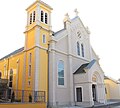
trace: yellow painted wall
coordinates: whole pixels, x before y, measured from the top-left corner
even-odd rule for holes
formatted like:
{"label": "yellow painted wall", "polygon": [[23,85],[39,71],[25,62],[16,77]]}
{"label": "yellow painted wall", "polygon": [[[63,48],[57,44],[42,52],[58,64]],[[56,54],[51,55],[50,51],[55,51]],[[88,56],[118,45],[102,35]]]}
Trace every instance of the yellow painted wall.
{"label": "yellow painted wall", "polygon": [[[16,89],[16,84],[17,86],[16,81],[17,66],[17,61],[19,60],[18,76],[18,89],[22,90],[22,83],[21,79],[22,79],[23,65],[24,56],[23,52],[18,54],[17,54],[10,57],[1,61],[0,62],[0,71],[2,71],[2,78],[5,79],[9,79],[9,75],[11,68],[13,71],[13,89]],[[7,73],[7,77],[5,76],[4,75],[4,68],[5,64],[7,67],[7,71],[6,69]]]}
{"label": "yellow painted wall", "polygon": [[105,82],[105,86],[107,90],[106,98],[109,99],[120,99],[119,86],[119,84],[114,81],[113,81],[110,79],[105,79],[104,82]]}
{"label": "yellow painted wall", "polygon": [[[11,89],[16,89],[17,85],[16,82],[17,75],[16,77],[17,69],[17,61],[19,60],[18,80],[18,89],[21,90],[34,90],[35,80],[35,50],[37,46],[36,45],[35,40],[36,31],[36,27],[38,27],[38,25],[36,25],[36,22],[29,24],[29,22],[28,20],[28,25],[27,25],[25,33],[26,39],[25,46],[26,44],[26,50],[17,54],[13,55],[10,57],[0,61],[0,72],[2,72],[2,78],[6,78],[9,79],[10,68],[11,69],[13,70],[13,88]],[[40,42],[39,46],[43,48],[39,48],[39,54],[40,54],[38,58],[36,58],[40,60],[40,62],[39,67],[40,65],[39,72],[39,91],[45,91],[46,93],[46,103],[48,99],[47,96],[48,98],[48,54],[47,52],[49,39],[50,37],[50,26],[51,25],[40,22],[40,26],[39,24],[40,30],[40,38],[39,42]],[[49,19],[49,14],[51,14],[51,9],[46,6],[42,4],[40,4],[40,9],[47,13],[48,13],[48,17]],[[29,15],[30,17],[30,13],[34,13],[32,12],[36,10],[37,3],[33,5],[27,10],[28,17]],[[29,58],[30,52],[32,55],[32,60],[31,64],[32,68],[31,70],[31,74],[30,78],[28,75],[29,69]],[[5,77],[4,72],[4,65],[6,65],[7,69],[7,73],[8,73],[7,77]],[[46,43],[42,43],[43,37],[44,34],[46,37]],[[28,81],[32,82],[31,83],[30,86],[28,85]],[[21,87],[24,85],[24,88]],[[25,70],[24,72],[24,68],[25,66]],[[22,76],[26,75],[25,76],[25,77]],[[21,83],[23,82],[24,84]],[[27,19],[29,20],[29,18]]]}
{"label": "yellow painted wall", "polygon": [[46,104],[44,103],[37,103],[33,104],[0,104],[0,108],[46,108]]}
{"label": "yellow painted wall", "polygon": [[1,60],[0,63],[0,71],[2,74],[2,78],[5,79],[7,78],[7,74],[5,77],[4,68],[5,64],[8,69],[8,60],[7,59],[5,60]]}
{"label": "yellow painted wall", "polygon": [[27,33],[27,49],[34,47],[35,43],[35,29],[34,28],[32,29],[28,32]]}
{"label": "yellow painted wall", "polygon": [[45,91],[46,93],[46,102],[48,100],[47,96],[48,98],[48,54],[46,50],[40,50],[40,60],[41,58],[40,63],[40,80],[41,80],[39,85],[41,85],[39,87],[40,91]]}
{"label": "yellow painted wall", "polygon": [[[26,62],[25,60],[26,64],[26,68],[25,66],[26,70],[25,77],[25,83],[24,81],[25,85],[25,90],[34,90],[33,86],[34,88],[34,79],[35,65],[35,49],[32,49],[26,52]],[[27,75],[29,74],[29,58],[30,52],[32,54],[31,65],[31,76]],[[28,81],[32,82],[31,83],[30,86],[28,85]]]}

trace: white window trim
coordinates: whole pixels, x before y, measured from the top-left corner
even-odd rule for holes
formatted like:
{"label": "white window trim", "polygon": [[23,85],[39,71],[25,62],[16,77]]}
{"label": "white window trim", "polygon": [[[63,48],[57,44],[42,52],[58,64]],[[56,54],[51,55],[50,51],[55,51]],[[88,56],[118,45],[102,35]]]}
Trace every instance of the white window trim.
{"label": "white window trim", "polygon": [[[43,10],[40,10],[40,22],[43,23],[45,23],[45,19],[44,21],[45,17],[45,12]],[[41,20],[41,12],[43,11],[43,22]]]}
{"label": "white window trim", "polygon": [[[81,57],[81,43],[78,41],[76,41],[76,45],[77,51],[76,49],[77,53],[77,56],[80,57]],[[79,45],[80,55],[78,55],[78,48],[77,43],[79,43]]]}
{"label": "white window trim", "polygon": [[[36,22],[36,11],[35,10],[31,13],[33,14],[32,17],[32,22],[34,23]],[[34,11],[35,13],[35,21],[33,22],[34,18]]]}
{"label": "white window trim", "polygon": [[[28,60],[29,58],[28,62],[29,60],[28,67],[28,77],[30,78],[32,75],[32,62],[31,64],[32,58],[32,53],[29,53],[29,55]],[[31,66],[31,75],[29,75],[29,66]],[[31,56],[31,62],[30,59],[30,54]]]}
{"label": "white window trim", "polygon": [[[33,24],[33,13],[32,11],[29,15],[29,25],[30,25]],[[32,15],[32,20],[31,17],[31,13]],[[30,23],[30,18],[31,20],[31,24]]]}
{"label": "white window trim", "polygon": [[76,90],[77,88],[81,88],[82,90],[82,103],[84,101],[84,97],[83,90],[83,86],[75,86],[75,102],[77,102],[77,94]]}
{"label": "white window trim", "polygon": [[[42,35],[42,42],[43,44],[46,44],[46,35],[44,34]],[[44,39],[45,39],[45,42],[44,42]],[[45,37],[45,38],[44,38]]]}
{"label": "white window trim", "polygon": [[[66,72],[65,74],[66,70],[65,68],[65,64],[64,60],[60,59],[57,61],[57,87],[60,88],[66,88],[67,87],[66,80]],[[58,67],[59,61],[63,61],[64,63],[64,85],[59,85],[58,82],[58,77],[59,79],[58,74]]]}
{"label": "white window trim", "polygon": [[5,63],[4,68],[4,70],[3,75],[5,79],[7,76],[7,65]]}
{"label": "white window trim", "polygon": [[[28,86],[30,89],[31,85],[31,80],[28,80]],[[30,86],[29,84],[30,81]]]}
{"label": "white window trim", "polygon": [[[48,12],[44,12],[44,22],[46,25],[49,25],[49,13]],[[45,22],[45,13],[47,13],[47,24]]]}
{"label": "white window trim", "polygon": [[[80,46],[81,52],[81,56],[82,58],[85,58],[85,47],[83,43],[81,43]],[[82,50],[84,53],[84,57],[83,57]],[[83,45],[83,51],[82,49],[82,44]]]}

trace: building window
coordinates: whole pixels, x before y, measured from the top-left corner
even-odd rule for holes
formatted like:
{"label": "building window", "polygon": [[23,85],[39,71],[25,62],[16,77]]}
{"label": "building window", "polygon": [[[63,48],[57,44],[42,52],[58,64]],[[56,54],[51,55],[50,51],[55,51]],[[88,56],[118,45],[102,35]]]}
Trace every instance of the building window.
{"label": "building window", "polygon": [[48,15],[49,14],[45,13],[45,24],[48,24]]}
{"label": "building window", "polygon": [[33,22],[35,22],[35,20],[36,12],[34,10],[33,15]]}
{"label": "building window", "polygon": [[8,76],[7,75],[7,72],[6,65],[4,65],[4,77]]}
{"label": "building window", "polygon": [[84,56],[84,46],[85,45],[81,44],[82,56],[83,58]]}
{"label": "building window", "polygon": [[29,65],[29,78],[31,75],[31,65]]}
{"label": "building window", "polygon": [[42,40],[43,43],[46,43],[46,37],[47,36],[43,35]]}
{"label": "building window", "polygon": [[58,85],[64,86],[64,62],[60,60],[58,64]]}
{"label": "building window", "polygon": [[41,11],[41,22],[44,22],[44,13],[45,12]]}
{"label": "building window", "polygon": [[32,85],[31,84],[30,80],[29,82],[28,80],[28,86]]}
{"label": "building window", "polygon": [[13,70],[11,68],[10,72],[9,81],[9,87],[12,88],[13,80]]}
{"label": "building window", "polygon": [[105,94],[107,94],[107,88],[105,86]]}
{"label": "building window", "polygon": [[30,15],[30,24],[32,24],[32,12]]}
{"label": "building window", "polygon": [[29,56],[29,61],[28,74],[29,78],[31,76],[31,72],[32,64],[31,65],[32,59],[32,53],[30,53]]}
{"label": "building window", "polygon": [[78,41],[77,44],[77,53],[80,57],[80,46]]}
{"label": "building window", "polygon": [[32,60],[32,53],[30,53],[29,58],[29,64],[31,64]]}
{"label": "building window", "polygon": [[78,102],[82,102],[82,88],[80,87],[78,88],[76,88],[76,101]]}
{"label": "building window", "polygon": [[0,80],[2,76],[2,75],[1,71],[0,74]]}

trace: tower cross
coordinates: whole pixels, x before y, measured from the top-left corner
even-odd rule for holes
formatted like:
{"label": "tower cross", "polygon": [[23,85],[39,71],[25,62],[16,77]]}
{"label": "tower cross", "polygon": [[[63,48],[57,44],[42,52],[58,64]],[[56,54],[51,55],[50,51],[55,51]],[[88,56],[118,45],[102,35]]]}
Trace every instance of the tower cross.
{"label": "tower cross", "polygon": [[77,17],[79,13],[77,9],[74,10],[74,11],[76,15]]}

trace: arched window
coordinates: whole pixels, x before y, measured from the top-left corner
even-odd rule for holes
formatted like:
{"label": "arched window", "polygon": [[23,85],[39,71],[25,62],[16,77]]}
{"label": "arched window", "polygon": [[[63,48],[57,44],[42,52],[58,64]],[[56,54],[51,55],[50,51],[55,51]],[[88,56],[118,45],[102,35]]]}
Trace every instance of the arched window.
{"label": "arched window", "polygon": [[35,22],[35,20],[36,12],[34,10],[33,15],[33,22]]}
{"label": "arched window", "polygon": [[48,24],[48,15],[49,14],[45,13],[45,24]]}
{"label": "arched window", "polygon": [[32,24],[32,12],[30,15],[30,24]]}
{"label": "arched window", "polygon": [[84,56],[84,46],[85,45],[81,44],[82,56],[83,58]]}
{"label": "arched window", "polygon": [[44,22],[44,13],[45,12],[41,11],[41,22]]}
{"label": "arched window", "polygon": [[80,46],[78,41],[77,44],[77,53],[80,57]]}
{"label": "arched window", "polygon": [[58,64],[58,85],[64,86],[64,63],[61,59]]}

